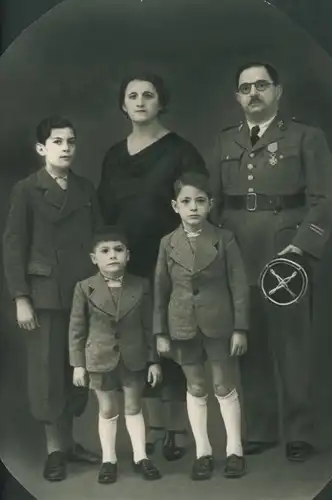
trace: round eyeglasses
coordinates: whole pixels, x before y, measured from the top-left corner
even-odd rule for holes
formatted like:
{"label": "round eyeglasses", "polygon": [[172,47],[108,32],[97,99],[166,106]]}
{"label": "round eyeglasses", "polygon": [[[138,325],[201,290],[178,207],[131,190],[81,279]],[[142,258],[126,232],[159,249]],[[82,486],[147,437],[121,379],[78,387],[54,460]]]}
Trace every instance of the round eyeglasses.
{"label": "round eyeglasses", "polygon": [[274,83],[266,80],[257,80],[257,81],[249,83],[250,82],[245,82],[240,85],[238,89],[238,91],[242,94],[249,94],[251,90],[251,89],[253,85],[257,91],[262,92],[263,92],[273,85],[275,85]]}

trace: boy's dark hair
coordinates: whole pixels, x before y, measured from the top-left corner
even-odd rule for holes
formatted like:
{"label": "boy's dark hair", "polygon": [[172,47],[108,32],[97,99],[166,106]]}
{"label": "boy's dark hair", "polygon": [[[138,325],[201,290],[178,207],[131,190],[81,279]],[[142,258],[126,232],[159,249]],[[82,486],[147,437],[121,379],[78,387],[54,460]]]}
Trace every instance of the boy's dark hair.
{"label": "boy's dark hair", "polygon": [[76,134],[75,129],[71,121],[65,117],[59,116],[54,115],[46,118],[41,121],[36,128],[36,138],[37,142],[44,145],[46,141],[50,136],[53,129],[59,129],[68,128],[72,129],[75,136]]}
{"label": "boy's dark hair", "polygon": [[92,243],[91,245],[93,253],[99,243],[103,242],[116,241],[120,241],[128,249],[128,241],[126,236],[124,232],[120,227],[116,226],[103,226],[94,232],[92,239]]}
{"label": "boy's dark hair", "polygon": [[204,174],[196,172],[187,171],[180,176],[175,182],[173,187],[175,199],[177,198],[181,190],[185,186],[192,186],[199,190],[204,192],[211,199],[212,195],[208,176]]}
{"label": "boy's dark hair", "polygon": [[280,83],[279,76],[279,75],[276,69],[271,64],[263,62],[257,61],[252,61],[242,65],[238,68],[235,78],[236,80],[236,87],[238,87],[240,75],[242,74],[242,72],[253,67],[264,67],[268,73],[272,81],[276,86]]}
{"label": "boy's dark hair", "polygon": [[143,72],[141,73],[137,73],[126,76],[122,81],[120,85],[119,92],[119,106],[121,111],[124,112],[123,109],[124,99],[126,90],[129,83],[135,80],[141,81],[145,81],[151,83],[155,88],[158,95],[159,101],[161,108],[160,114],[161,113],[165,112],[170,99],[170,95],[168,89],[167,89],[163,80],[161,77],[155,74],[147,72]]}

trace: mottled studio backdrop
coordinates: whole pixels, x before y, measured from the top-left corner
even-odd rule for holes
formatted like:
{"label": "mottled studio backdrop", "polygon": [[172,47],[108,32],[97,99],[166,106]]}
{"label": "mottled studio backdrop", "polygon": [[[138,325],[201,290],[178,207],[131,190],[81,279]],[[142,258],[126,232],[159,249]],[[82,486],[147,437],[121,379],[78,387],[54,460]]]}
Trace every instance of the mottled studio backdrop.
{"label": "mottled studio backdrop", "polygon": [[[129,130],[126,120],[118,108],[117,90],[123,74],[132,69],[147,69],[162,74],[172,92],[170,109],[164,120],[167,125],[194,143],[206,158],[218,130],[223,126],[239,122],[242,116],[234,100],[234,73],[237,66],[248,59],[264,59],[275,65],[280,71],[285,90],[282,107],[286,112],[323,128],[332,148],[332,62],[328,55],[303,31],[273,7],[260,0],[166,0],[116,0],[67,0],[57,6],[25,31],[7,50],[0,60],[0,232],[2,232],[8,201],[9,191],[13,183],[39,167],[34,148],[34,127],[41,119],[52,113],[67,115],[75,123],[78,133],[78,152],[74,167],[77,172],[88,177],[97,185],[103,156],[110,145],[124,136]],[[317,348],[313,356],[316,367],[316,394],[317,420],[321,434],[332,406],[332,369],[330,361],[332,354],[332,245],[330,245],[321,269],[315,311],[315,328],[313,333],[317,339]],[[2,372],[2,392],[6,394],[6,408],[1,410],[3,414],[12,416],[24,406],[24,355],[19,332],[14,327],[13,310],[3,285],[1,366]],[[332,424],[328,436],[327,440],[332,443]]]}

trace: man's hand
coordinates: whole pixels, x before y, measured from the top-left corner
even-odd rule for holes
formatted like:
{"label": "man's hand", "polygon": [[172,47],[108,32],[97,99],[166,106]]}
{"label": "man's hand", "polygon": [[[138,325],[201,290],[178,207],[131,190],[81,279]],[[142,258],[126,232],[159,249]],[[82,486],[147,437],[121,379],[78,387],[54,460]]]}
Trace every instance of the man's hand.
{"label": "man's hand", "polygon": [[39,327],[39,322],[31,303],[30,299],[27,297],[17,297],[16,300],[16,315],[18,326],[23,329],[31,331]]}
{"label": "man's hand", "polygon": [[151,364],[148,370],[148,378],[147,376],[148,383],[152,386],[150,387],[155,387],[157,384],[161,382],[162,378],[162,373],[160,365],[156,364],[153,364],[152,366]]}
{"label": "man's hand", "polygon": [[287,253],[294,253],[299,255],[303,255],[303,251],[299,248],[291,244],[290,244],[280,252],[279,251],[278,255],[283,255]]}
{"label": "man's hand", "polygon": [[230,352],[231,356],[240,356],[246,353],[247,351],[247,336],[245,332],[242,332],[234,331],[231,338],[231,345]]}
{"label": "man's hand", "polygon": [[165,336],[161,335],[157,335],[156,342],[156,348],[159,355],[169,354],[171,347],[169,338]]}
{"label": "man's hand", "polygon": [[87,376],[86,378],[87,372],[86,368],[82,367],[75,367],[73,371],[73,384],[78,387],[85,387],[87,384]]}

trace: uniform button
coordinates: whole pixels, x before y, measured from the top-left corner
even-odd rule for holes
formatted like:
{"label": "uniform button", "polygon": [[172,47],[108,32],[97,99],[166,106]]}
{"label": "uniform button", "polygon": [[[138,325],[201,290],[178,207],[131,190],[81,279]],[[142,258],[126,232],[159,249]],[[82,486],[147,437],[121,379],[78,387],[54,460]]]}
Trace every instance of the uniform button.
{"label": "uniform button", "polygon": [[248,192],[250,193],[254,192],[254,189],[252,188],[248,188]]}
{"label": "uniform button", "polygon": [[250,181],[254,179],[253,175],[248,175],[248,180],[250,180]]}
{"label": "uniform button", "polygon": [[248,164],[247,168],[250,170],[252,170],[254,168],[253,164]]}
{"label": "uniform button", "polygon": [[196,296],[199,294],[199,289],[198,288],[194,288],[193,291],[193,295]]}
{"label": "uniform button", "polygon": [[250,159],[251,158],[254,158],[255,156],[255,152],[254,154],[253,152],[249,154]]}

